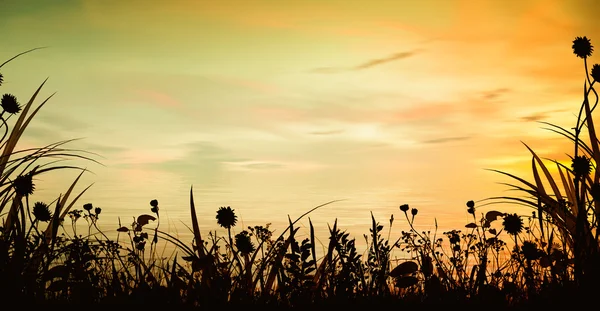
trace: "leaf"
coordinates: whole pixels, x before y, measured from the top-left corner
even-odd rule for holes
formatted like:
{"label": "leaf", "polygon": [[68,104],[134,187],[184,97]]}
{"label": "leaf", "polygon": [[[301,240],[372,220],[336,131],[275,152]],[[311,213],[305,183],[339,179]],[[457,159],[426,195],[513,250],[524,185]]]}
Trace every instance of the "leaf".
{"label": "leaf", "polygon": [[496,220],[497,220],[498,217],[502,217],[504,214],[504,213],[497,211],[488,211],[485,216],[485,217],[488,222],[492,222]]}
{"label": "leaf", "polygon": [[467,228],[477,228],[477,225],[474,223],[470,223],[464,226]]}
{"label": "leaf", "polygon": [[396,286],[400,288],[406,288],[414,285],[418,283],[418,279],[415,277],[411,276],[407,276],[405,277],[397,278],[396,281]]}
{"label": "leaf", "polygon": [[411,274],[417,271],[418,271],[418,264],[412,261],[407,261],[400,264],[393,269],[389,274],[389,276],[394,277],[399,277],[403,275],[406,275]]}
{"label": "leaf", "polygon": [[127,227],[123,226],[119,228],[116,230],[119,232],[128,232],[129,230]]}
{"label": "leaf", "polygon": [[139,227],[141,227],[148,224],[150,222],[148,221],[153,221],[157,219],[154,216],[146,214],[139,215],[136,221]]}

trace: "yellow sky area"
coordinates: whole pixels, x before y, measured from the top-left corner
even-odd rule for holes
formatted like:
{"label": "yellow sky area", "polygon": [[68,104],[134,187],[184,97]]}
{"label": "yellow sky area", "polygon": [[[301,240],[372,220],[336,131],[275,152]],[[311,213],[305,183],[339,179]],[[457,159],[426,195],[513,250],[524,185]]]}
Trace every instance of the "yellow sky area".
{"label": "yellow sky area", "polygon": [[[220,206],[232,205],[248,223],[266,221],[285,225],[288,213],[293,217],[321,203],[337,199],[348,199],[314,214],[323,232],[336,217],[358,237],[369,230],[370,210],[384,223],[404,202],[419,208],[422,226],[431,226],[435,217],[442,227],[462,227],[467,219],[464,202],[504,194],[503,176],[484,170],[491,167],[531,178],[531,156],[522,141],[544,157],[565,161],[573,146],[535,121],[547,121],[570,129],[582,99],[583,62],[572,54],[571,43],[576,36],[587,36],[599,47],[598,5],[590,1],[433,1],[56,1],[51,4],[6,0],[0,4],[1,57],[5,59],[35,46],[51,47],[26,55],[2,69],[5,82],[0,90],[15,93],[24,103],[43,79],[50,77],[40,96],[58,92],[29,127],[20,146],[34,146],[74,137],[84,137],[73,146],[101,154],[105,167],[95,166],[81,184],[94,183],[84,199],[103,205],[112,219],[146,210],[150,199],[157,198],[176,222],[187,221],[190,185],[195,185],[204,229],[214,225],[214,212]],[[54,197],[74,176],[46,178],[38,186],[40,197]],[[594,54],[589,65],[599,60]]]}

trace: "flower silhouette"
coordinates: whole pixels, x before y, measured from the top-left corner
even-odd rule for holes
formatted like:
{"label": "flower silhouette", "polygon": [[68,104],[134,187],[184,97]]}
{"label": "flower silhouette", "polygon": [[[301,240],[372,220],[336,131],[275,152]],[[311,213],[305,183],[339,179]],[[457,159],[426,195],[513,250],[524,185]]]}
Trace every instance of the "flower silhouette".
{"label": "flower silhouette", "polygon": [[242,231],[235,236],[235,245],[240,253],[244,255],[246,255],[252,253],[255,249],[254,245],[251,241],[249,232],[245,230]]}
{"label": "flower silhouette", "polygon": [[583,37],[576,37],[576,38],[573,42],[572,48],[575,55],[576,53],[577,57],[584,58],[584,59],[591,56],[593,52],[593,47],[591,44],[590,40],[585,36]]}
{"label": "flower silhouette", "polygon": [[52,215],[49,209],[48,205],[43,202],[36,202],[33,207],[33,214],[35,218],[36,219],[43,222],[47,222],[51,219]]}
{"label": "flower silhouette", "polygon": [[514,214],[508,214],[504,217],[503,226],[507,233],[511,235],[516,235],[520,233],[523,229],[523,222],[521,218],[516,213]]}
{"label": "flower silhouette", "polygon": [[4,111],[10,114],[15,114],[21,111],[21,107],[17,100],[15,96],[11,94],[4,94],[2,97],[0,104]]}
{"label": "flower silhouette", "polygon": [[24,196],[31,195],[35,189],[32,178],[32,174],[30,173],[26,173],[28,174],[24,174],[17,176],[13,182],[13,185],[15,189],[16,194],[19,195]]}
{"label": "flower silhouette", "polygon": [[600,64],[594,64],[592,67],[590,74],[594,81],[600,82]]}
{"label": "flower silhouette", "polygon": [[588,158],[582,155],[583,156],[577,156],[572,159],[572,164],[571,166],[576,177],[584,177],[588,176],[591,171],[591,166],[590,162]]}
{"label": "flower silhouette", "polygon": [[221,227],[229,229],[232,227],[234,227],[237,221],[237,217],[234,212],[234,209],[230,209],[232,208],[228,206],[226,207],[220,207],[218,211],[216,216],[217,222]]}

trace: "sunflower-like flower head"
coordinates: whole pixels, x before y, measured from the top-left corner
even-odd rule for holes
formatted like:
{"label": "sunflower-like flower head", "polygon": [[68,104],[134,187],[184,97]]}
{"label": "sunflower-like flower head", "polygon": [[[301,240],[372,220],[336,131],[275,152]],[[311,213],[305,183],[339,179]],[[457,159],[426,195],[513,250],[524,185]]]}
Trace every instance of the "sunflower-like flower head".
{"label": "sunflower-like flower head", "polygon": [[4,94],[0,102],[0,106],[2,107],[4,111],[10,114],[15,114],[21,111],[21,107],[17,100],[15,96],[11,94]]}
{"label": "sunflower-like flower head", "polygon": [[239,252],[244,255],[247,255],[253,252],[254,252],[255,248],[254,244],[252,242],[250,237],[250,233],[246,230],[241,231],[243,232],[238,233],[235,237],[235,245]]}
{"label": "sunflower-like flower head", "polygon": [[504,216],[503,225],[504,229],[508,234],[515,235],[519,234],[523,229],[523,222],[520,216],[519,216],[515,213],[513,214],[507,214]]}
{"label": "sunflower-like flower head", "polygon": [[593,47],[591,44],[590,39],[589,39],[585,36],[583,37],[576,37],[576,38],[573,42],[572,48],[574,53],[577,57],[584,58],[584,59],[591,56],[593,52]]}
{"label": "sunflower-like flower head", "polygon": [[586,156],[582,155],[581,156],[577,156],[572,159],[572,163],[571,165],[573,172],[576,177],[586,177],[590,174],[591,170],[591,165],[589,160]]}
{"label": "sunflower-like flower head", "polygon": [[590,75],[593,79],[594,81],[599,82],[600,82],[600,64],[594,64],[591,69]]}
{"label": "sunflower-like flower head", "polygon": [[32,174],[30,173],[25,173],[27,174],[22,174],[16,177],[13,183],[14,188],[17,195],[24,196],[31,195],[35,189],[33,182]]}
{"label": "sunflower-like flower head", "polygon": [[47,222],[51,219],[52,215],[47,204],[43,202],[36,202],[33,207],[33,214],[36,220],[42,221],[43,222]]}
{"label": "sunflower-like flower head", "polygon": [[217,222],[221,227],[229,229],[235,226],[235,225],[237,221],[237,217],[234,212],[234,211],[235,210],[230,208],[232,207],[229,206],[225,207],[220,207],[218,211],[216,216]]}
{"label": "sunflower-like flower head", "polygon": [[530,241],[524,241],[521,247],[521,252],[527,260],[535,260],[539,258],[540,256],[540,252],[537,246],[534,242]]}

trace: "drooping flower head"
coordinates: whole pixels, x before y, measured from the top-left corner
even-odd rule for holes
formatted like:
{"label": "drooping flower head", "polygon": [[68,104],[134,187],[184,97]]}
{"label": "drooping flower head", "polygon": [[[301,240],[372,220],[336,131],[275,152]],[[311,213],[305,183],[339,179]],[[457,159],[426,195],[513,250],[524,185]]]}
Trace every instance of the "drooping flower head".
{"label": "drooping flower head", "polygon": [[590,74],[594,81],[599,82],[600,82],[600,64],[594,64],[592,67]]}
{"label": "drooping flower head", "polygon": [[235,238],[235,245],[240,253],[244,255],[250,254],[250,253],[254,252],[255,248],[254,245],[251,240],[249,232],[245,230],[243,230],[243,231],[236,235]]}
{"label": "drooping flower head", "polygon": [[221,227],[229,229],[229,228],[234,227],[237,221],[237,217],[234,212],[234,209],[233,209],[229,206],[225,207],[220,207],[218,211],[216,216],[217,222]]}
{"label": "drooping flower head", "polygon": [[574,53],[577,57],[584,58],[584,59],[591,56],[593,52],[593,47],[591,44],[590,40],[585,36],[583,37],[576,37],[576,38],[573,42],[572,48]]}
{"label": "drooping flower head", "polygon": [[16,177],[13,183],[14,188],[17,195],[24,196],[31,195],[35,189],[35,187],[33,183],[32,174],[30,173],[25,173],[27,174],[22,174]]}
{"label": "drooping flower head", "polygon": [[51,219],[52,215],[49,209],[48,205],[43,202],[36,202],[33,207],[33,214],[35,218],[36,219],[43,222],[47,222]]}
{"label": "drooping flower head", "polygon": [[0,102],[0,106],[2,107],[4,111],[10,114],[15,114],[21,111],[21,107],[17,100],[15,96],[11,94],[4,94]]}
{"label": "drooping flower head", "polygon": [[503,225],[504,229],[508,234],[515,235],[519,234],[523,229],[523,222],[521,218],[516,213],[514,214],[507,214],[504,216]]}

